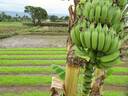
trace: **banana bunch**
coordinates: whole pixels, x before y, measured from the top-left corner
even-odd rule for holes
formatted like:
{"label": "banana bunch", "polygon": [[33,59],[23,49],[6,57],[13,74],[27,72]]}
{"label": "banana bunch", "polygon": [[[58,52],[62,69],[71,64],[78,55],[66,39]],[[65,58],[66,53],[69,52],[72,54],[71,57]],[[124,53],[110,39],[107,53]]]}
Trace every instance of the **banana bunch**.
{"label": "banana bunch", "polygon": [[73,42],[76,47],[75,52],[75,56],[76,56],[85,60],[89,63],[85,65],[84,80],[83,85],[84,89],[83,90],[84,96],[88,96],[91,86],[93,75],[95,68],[104,69],[110,68],[111,67],[115,64],[119,64],[122,63],[120,59],[120,49],[119,49],[122,42],[121,38],[123,33],[123,29],[124,27],[122,11],[126,4],[128,4],[128,0],[80,0],[80,2],[77,6],[76,9],[77,21],[73,27],[71,31],[71,38]]}
{"label": "banana bunch", "polygon": [[97,57],[97,62],[96,66],[99,68],[109,68],[116,64],[118,64],[122,63],[120,59],[120,54],[119,50],[115,51],[113,53],[109,54],[103,56]]}
{"label": "banana bunch", "polygon": [[86,29],[88,30],[84,32],[80,32],[80,40],[82,47],[87,48],[93,50],[101,51],[102,52],[111,53],[116,50],[118,50],[119,43],[119,39],[116,35],[116,37],[113,35],[117,33],[115,31],[111,29],[110,31],[107,26],[106,24],[102,29],[102,27],[100,23],[99,23],[95,29],[95,27],[92,23],[90,26],[92,28]]}
{"label": "banana bunch", "polygon": [[[91,1],[93,2],[89,1],[84,4],[82,3],[81,5],[79,4],[76,9],[79,9],[76,13],[80,14],[78,15],[83,14],[80,16],[85,16],[83,17],[87,19],[85,20],[89,20],[92,24],[92,22],[100,23],[99,22],[103,24],[114,25],[112,24],[118,23],[119,25],[122,16],[121,9],[117,6],[118,7],[113,7],[111,2],[108,1],[110,0],[102,1],[97,0],[93,0]],[[82,6],[80,10],[79,7],[79,6]]]}
{"label": "banana bunch", "polygon": [[[119,49],[120,35],[124,27],[124,23],[121,21],[122,17],[122,11],[120,7],[119,6],[123,7],[127,4],[126,0],[118,0],[118,5],[120,6],[114,5],[113,0],[80,0],[80,3],[77,5],[76,9],[76,13],[78,17],[78,21],[77,22],[74,26],[71,31],[71,37],[74,44],[79,47],[83,47],[83,49],[94,50],[92,51],[104,53],[103,54],[102,57],[106,56],[106,57],[110,55],[111,56],[116,50],[116,53]],[[104,65],[106,63],[117,61],[119,60],[114,58],[115,60],[104,62],[102,60],[98,60],[100,65]]]}
{"label": "banana bunch", "polygon": [[72,41],[76,46],[81,46],[80,37],[80,26],[79,25],[75,25],[72,29],[71,31],[71,35]]}

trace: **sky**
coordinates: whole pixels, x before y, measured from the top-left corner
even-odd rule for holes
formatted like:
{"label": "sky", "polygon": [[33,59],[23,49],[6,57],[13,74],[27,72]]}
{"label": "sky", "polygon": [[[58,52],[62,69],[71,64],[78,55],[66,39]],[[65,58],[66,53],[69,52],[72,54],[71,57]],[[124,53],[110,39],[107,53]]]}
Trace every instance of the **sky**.
{"label": "sky", "polygon": [[53,14],[67,14],[68,16],[68,6],[71,4],[73,4],[73,0],[67,1],[69,0],[0,0],[0,11],[8,11],[19,12],[23,12],[24,10],[24,6],[29,5],[41,7],[47,10],[48,13]]}

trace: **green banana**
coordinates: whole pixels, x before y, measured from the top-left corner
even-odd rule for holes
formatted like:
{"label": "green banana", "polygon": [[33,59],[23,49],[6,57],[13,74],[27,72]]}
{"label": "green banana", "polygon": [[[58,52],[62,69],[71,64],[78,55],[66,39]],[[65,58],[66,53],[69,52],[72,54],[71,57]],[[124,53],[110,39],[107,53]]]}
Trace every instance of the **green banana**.
{"label": "green banana", "polygon": [[95,13],[95,18],[96,22],[99,22],[101,14],[101,6],[99,4],[96,6]]}
{"label": "green banana", "polygon": [[93,31],[92,34],[92,49],[96,50],[98,45],[98,41],[97,43],[98,39],[98,32],[96,31],[97,32]]}
{"label": "green banana", "polygon": [[122,23],[119,23],[115,24],[112,26],[114,30],[118,33],[123,30],[124,25]]}
{"label": "green banana", "polygon": [[122,63],[120,59],[120,57],[117,57],[116,59],[110,62],[101,63],[103,62],[99,63],[103,66],[108,67],[112,67],[113,65],[120,64]]}
{"label": "green banana", "polygon": [[92,32],[95,30],[95,26],[94,23],[91,23],[89,28],[91,33]]}
{"label": "green banana", "polygon": [[86,17],[84,18],[88,18],[89,17],[89,13],[92,5],[91,2],[87,2],[84,7],[84,10],[83,15]]}
{"label": "green banana", "polygon": [[105,24],[103,27],[103,32],[107,33],[109,30],[107,25]]}
{"label": "green banana", "polygon": [[101,51],[102,51],[105,44],[105,33],[104,32],[100,32],[99,34],[98,43],[98,50]]}
{"label": "green banana", "polygon": [[121,17],[122,14],[120,9],[118,7],[117,9],[116,7],[114,16],[112,20],[112,24],[115,24],[120,22],[122,15]]}
{"label": "green banana", "polygon": [[105,44],[103,50],[103,52],[105,52],[109,51],[112,41],[112,38],[110,34],[108,33],[107,32],[105,39]]}
{"label": "green banana", "polygon": [[97,27],[96,28],[97,32],[102,32],[102,27],[101,23],[98,23]]}
{"label": "green banana", "polygon": [[84,35],[85,43],[88,49],[89,48],[90,50],[91,46],[91,33],[88,29],[88,31],[83,33],[86,33]]}
{"label": "green banana", "polygon": [[84,48],[88,48],[86,46],[84,35],[86,33],[82,32],[80,34],[80,39],[81,43]]}
{"label": "green banana", "polygon": [[102,8],[101,15],[101,22],[104,23],[106,22],[107,14],[108,10],[108,6],[106,5],[105,4]]}
{"label": "green banana", "polygon": [[99,59],[102,63],[105,62],[110,62],[114,60],[118,57],[120,56],[120,54],[119,50],[117,51],[116,51],[108,55],[100,57]]}
{"label": "green banana", "polygon": [[119,38],[117,36],[116,38],[113,38],[112,42],[113,41],[111,46],[108,52],[109,53],[111,53],[117,50],[118,50],[119,42]]}
{"label": "green banana", "polygon": [[81,12],[82,8],[81,10],[80,5],[79,3],[76,7],[76,13],[78,16],[82,15],[82,10]]}
{"label": "green banana", "polygon": [[93,7],[92,7],[89,14],[89,18],[90,22],[93,22],[94,21],[95,11]]}
{"label": "green banana", "polygon": [[86,26],[87,26],[86,22],[87,24],[86,20],[82,19],[81,24],[80,23],[82,30],[82,31],[86,31]]}
{"label": "green banana", "polygon": [[78,40],[78,36],[80,36],[80,32],[77,30],[75,29],[77,28],[73,28],[71,31],[71,37],[72,41],[75,45],[80,46],[81,44],[79,38]]}
{"label": "green banana", "polygon": [[115,11],[113,7],[111,5],[108,10],[107,16],[107,20],[108,24],[111,24],[111,22],[114,16]]}

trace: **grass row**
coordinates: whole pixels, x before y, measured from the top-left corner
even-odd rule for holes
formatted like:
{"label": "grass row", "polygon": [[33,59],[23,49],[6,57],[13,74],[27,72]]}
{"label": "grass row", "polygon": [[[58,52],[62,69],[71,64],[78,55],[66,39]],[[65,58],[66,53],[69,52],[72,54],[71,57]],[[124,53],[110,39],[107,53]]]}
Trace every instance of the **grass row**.
{"label": "grass row", "polygon": [[0,51],[66,51],[66,48],[0,48]]}
{"label": "grass row", "polygon": [[[27,92],[17,93],[13,92],[9,92],[3,93],[4,92],[0,93],[0,96],[50,96],[50,93],[49,92],[35,91],[29,91]],[[126,92],[116,91],[105,91],[103,94],[103,96],[127,96],[127,93]]]}
{"label": "grass row", "polygon": [[114,73],[128,73],[128,68],[126,67],[113,67],[115,68],[111,68],[113,74]]}
{"label": "grass row", "polygon": [[27,92],[28,91],[20,93],[10,92],[4,92],[0,93],[0,96],[50,96],[50,93],[48,92],[35,91]]}
{"label": "grass row", "polygon": [[122,76],[113,75],[109,76],[109,77],[105,79],[105,83],[107,84],[114,85],[118,85],[121,86],[119,85],[126,86],[128,85],[128,76]]}
{"label": "grass row", "polygon": [[105,91],[103,94],[103,96],[128,96],[128,93],[127,92],[117,91]]}
{"label": "grass row", "polygon": [[9,65],[7,66],[12,65],[19,65],[17,66],[24,65],[43,65],[56,64],[61,65],[66,63],[66,60],[0,60],[0,65],[2,66]]}
{"label": "grass row", "polygon": [[[32,85],[30,86],[42,85],[46,85],[51,83],[51,76],[15,76],[3,75],[5,76],[0,76],[0,86],[22,86],[20,85],[24,86],[28,86]],[[105,79],[105,83],[108,84],[115,85],[124,86],[128,85],[128,76],[119,76],[111,75],[113,76],[109,76],[109,77]]]}
{"label": "grass row", "polygon": [[[0,73],[48,73],[52,72],[52,68],[50,66],[46,67],[40,67],[36,66],[32,67],[33,66],[29,67],[16,67],[12,66],[10,67],[6,67],[2,66],[4,67],[0,67]],[[120,68],[122,67],[118,68],[120,67],[116,67],[111,69],[112,71],[112,73],[121,73],[119,72],[124,73],[128,73],[128,68]]]}
{"label": "grass row", "polygon": [[66,51],[0,51],[0,55],[56,55],[54,54],[58,55],[62,54],[65,55],[66,53]]}
{"label": "grass row", "polygon": [[31,86],[46,85],[51,84],[51,77],[49,76],[0,76],[0,86]]}
{"label": "grass row", "polygon": [[0,73],[48,73],[52,72],[52,68],[50,67],[0,67]]}
{"label": "grass row", "polygon": [[0,55],[0,59],[26,59],[24,60],[29,59],[66,59],[66,55],[10,55],[12,56],[8,55]]}

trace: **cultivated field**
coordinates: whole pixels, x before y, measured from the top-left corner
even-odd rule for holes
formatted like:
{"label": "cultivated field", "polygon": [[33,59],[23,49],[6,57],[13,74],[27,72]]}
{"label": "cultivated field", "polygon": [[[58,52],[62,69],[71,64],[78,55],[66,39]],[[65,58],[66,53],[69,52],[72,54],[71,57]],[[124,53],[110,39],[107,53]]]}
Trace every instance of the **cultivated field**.
{"label": "cultivated field", "polygon": [[29,35],[27,34],[42,35],[66,35],[67,33],[68,28],[66,27],[58,26],[60,27],[52,26],[44,26],[46,25],[40,26],[35,26],[29,25],[31,26],[25,25],[21,22],[0,22],[0,38],[4,38],[16,35],[24,35],[22,34],[27,35],[25,34]]}
{"label": "cultivated field", "polygon": [[[49,91],[51,82],[51,78],[54,74],[55,75],[51,68],[51,65],[54,64],[61,65],[65,65],[66,61],[66,49],[64,48],[0,48],[0,96],[49,96]],[[104,96],[127,96],[128,82],[128,63],[125,59],[124,64],[120,65],[116,65],[116,66],[112,68],[112,75],[109,76],[105,81]]]}

